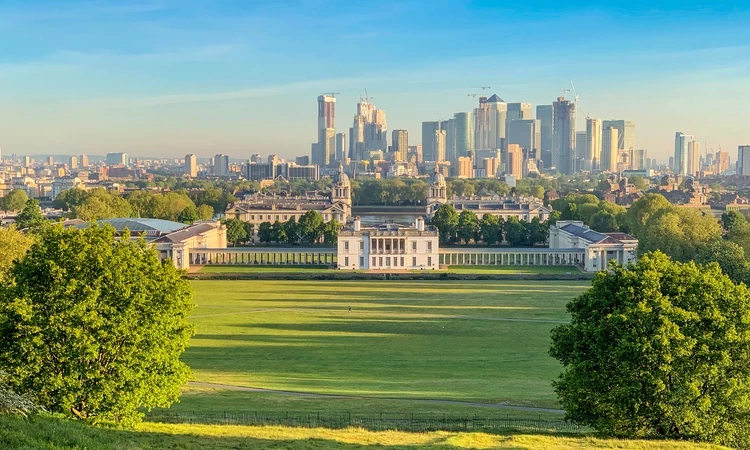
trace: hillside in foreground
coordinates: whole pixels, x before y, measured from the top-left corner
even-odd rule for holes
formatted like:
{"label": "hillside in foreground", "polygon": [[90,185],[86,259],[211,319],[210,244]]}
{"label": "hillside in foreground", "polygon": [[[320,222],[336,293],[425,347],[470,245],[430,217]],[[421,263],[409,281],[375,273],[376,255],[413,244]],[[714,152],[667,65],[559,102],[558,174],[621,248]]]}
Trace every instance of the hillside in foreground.
{"label": "hillside in foreground", "polygon": [[45,417],[35,417],[29,420],[8,416],[0,416],[0,448],[35,450],[106,450],[199,449],[213,450],[238,449],[262,450],[267,449],[329,449],[333,450],[368,449],[406,450],[411,449],[504,449],[527,450],[609,449],[636,450],[718,450],[726,447],[681,442],[604,440],[587,437],[572,437],[516,434],[498,435],[479,433],[433,432],[427,433],[375,432],[358,429],[335,430],[279,427],[254,427],[240,426],[143,423],[134,431],[114,430],[85,426],[79,423]]}

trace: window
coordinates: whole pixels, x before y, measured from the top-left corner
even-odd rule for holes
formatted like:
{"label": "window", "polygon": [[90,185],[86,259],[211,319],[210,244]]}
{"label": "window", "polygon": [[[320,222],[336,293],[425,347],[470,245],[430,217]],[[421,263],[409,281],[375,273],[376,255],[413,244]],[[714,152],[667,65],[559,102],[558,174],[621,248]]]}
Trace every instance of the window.
{"label": "window", "polygon": [[360,241],[359,244],[359,248],[362,252],[364,249],[364,241]]}
{"label": "window", "polygon": [[365,258],[364,257],[360,257],[359,260],[359,264],[360,268],[364,267],[365,262]]}
{"label": "window", "polygon": [[344,266],[347,267],[349,266],[349,257],[345,257],[344,260]]}
{"label": "window", "polygon": [[375,267],[376,265],[376,257],[372,257],[372,265],[370,266]]}
{"label": "window", "polygon": [[429,257],[427,259],[427,264],[430,268],[432,265],[432,259],[433,258]]}
{"label": "window", "polygon": [[402,255],[402,257],[400,257],[400,266],[403,267],[404,267],[404,263],[405,259]]}
{"label": "window", "polygon": [[284,215],[283,218],[284,221],[287,221],[288,220],[288,216],[286,215]]}
{"label": "window", "polygon": [[416,241],[412,241],[412,252],[416,252],[417,248],[417,243]]}
{"label": "window", "polygon": [[418,258],[414,257],[412,259],[412,266],[415,267],[417,266],[417,259]]}
{"label": "window", "polygon": [[379,257],[378,263],[380,263],[377,265],[382,266],[383,266],[383,257]]}
{"label": "window", "polygon": [[347,252],[348,254],[349,248],[349,241],[344,241],[344,248],[345,252]]}
{"label": "window", "polygon": [[427,244],[427,253],[431,253],[432,251],[432,241],[428,241]]}
{"label": "window", "polygon": [[255,220],[255,215],[252,215],[250,216],[251,220]]}
{"label": "window", "polygon": [[275,217],[276,222],[277,221],[279,220],[279,216],[277,214]]}
{"label": "window", "polygon": [[391,259],[390,257],[386,257],[386,267],[390,267],[391,265]]}

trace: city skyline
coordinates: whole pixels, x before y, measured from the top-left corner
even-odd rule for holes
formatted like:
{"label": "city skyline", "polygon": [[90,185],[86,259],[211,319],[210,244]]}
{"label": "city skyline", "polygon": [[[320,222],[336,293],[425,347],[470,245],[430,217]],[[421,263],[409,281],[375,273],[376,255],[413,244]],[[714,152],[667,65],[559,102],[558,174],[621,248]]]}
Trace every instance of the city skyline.
{"label": "city skyline", "polygon": [[[254,153],[277,154],[288,159],[310,153],[310,143],[316,141],[315,100],[323,92],[337,92],[337,125],[345,137],[359,97],[367,88],[377,106],[388,113],[389,130],[407,130],[410,144],[423,143],[420,124],[475,110],[477,101],[466,94],[482,94],[475,86],[488,86],[508,103],[529,103],[532,108],[553,103],[574,80],[580,98],[575,131],[585,131],[585,117],[633,120],[638,124],[637,146],[664,163],[674,152],[674,131],[687,129],[702,144],[701,151],[730,150],[747,143],[744,108],[750,100],[750,31],[743,26],[750,17],[747,10],[735,10],[706,2],[681,11],[670,4],[632,3],[625,12],[608,6],[558,10],[551,3],[508,10],[493,8],[480,2],[459,9],[446,1],[426,10],[420,1],[369,7],[335,2],[309,6],[259,2],[251,8],[204,1],[185,6],[167,1],[120,4],[106,1],[67,4],[65,8],[46,1],[12,2],[0,6],[0,91],[5,103],[0,115],[0,145],[6,155],[128,152],[131,156],[180,157],[190,152],[204,159],[221,152],[242,160]],[[566,25],[566,42],[540,37]],[[440,53],[419,51],[439,37]],[[336,27],[326,27],[325,45],[313,37],[325,23]],[[501,18],[508,31],[488,33]],[[40,36],[33,43],[23,38],[30,32]],[[701,33],[682,33],[685,28],[700,29]],[[93,45],[89,35],[99,36]]]}

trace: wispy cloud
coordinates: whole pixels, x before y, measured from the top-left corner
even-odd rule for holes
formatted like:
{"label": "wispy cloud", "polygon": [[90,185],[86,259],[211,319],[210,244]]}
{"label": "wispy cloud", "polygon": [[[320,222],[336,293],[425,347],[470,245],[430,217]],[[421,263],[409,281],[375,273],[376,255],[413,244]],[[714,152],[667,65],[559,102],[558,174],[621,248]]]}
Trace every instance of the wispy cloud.
{"label": "wispy cloud", "polygon": [[234,90],[199,93],[183,93],[149,96],[138,96],[99,98],[79,102],[73,105],[74,108],[93,109],[112,109],[148,107],[187,104],[232,101],[269,97],[279,95],[317,90],[331,89],[332,85],[338,89],[360,87],[369,82],[376,82],[376,78],[361,77],[303,81],[284,84]]}

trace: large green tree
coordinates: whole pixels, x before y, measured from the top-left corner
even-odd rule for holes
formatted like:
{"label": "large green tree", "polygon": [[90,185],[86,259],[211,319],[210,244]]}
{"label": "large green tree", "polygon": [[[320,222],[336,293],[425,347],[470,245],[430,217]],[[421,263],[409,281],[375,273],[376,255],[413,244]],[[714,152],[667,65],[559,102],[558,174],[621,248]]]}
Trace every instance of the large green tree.
{"label": "large green tree", "polygon": [[25,190],[17,189],[13,190],[4,197],[0,198],[0,209],[7,211],[19,211],[23,209],[29,199]]}
{"label": "large green tree", "polygon": [[324,220],[322,216],[318,211],[310,210],[300,217],[298,224],[298,231],[303,242],[310,244],[318,243],[324,232]]}
{"label": "large green tree", "polygon": [[647,194],[634,202],[628,210],[625,218],[625,222],[630,233],[639,238],[643,235],[644,227],[649,217],[660,210],[673,208],[666,198],[659,194]]}
{"label": "large green tree", "polygon": [[659,252],[642,256],[636,265],[614,267],[596,275],[589,290],[568,304],[571,322],[553,329],[551,354],[563,364],[564,370],[554,387],[567,418],[605,433],[633,438],[646,437],[699,440],[744,448],[750,447],[750,293],[744,284],[736,285],[714,263],[704,266],[688,263],[673,262],[665,255]]}
{"label": "large green tree", "polygon": [[36,227],[43,224],[46,220],[43,215],[37,200],[33,199],[28,199],[23,209],[16,218],[16,224],[19,229],[22,229]]}
{"label": "large green tree", "polygon": [[19,260],[24,256],[31,246],[33,239],[32,235],[20,232],[13,226],[11,227],[0,227],[0,255],[3,255],[0,259],[0,282],[4,279],[5,275],[15,261]]}
{"label": "large green tree", "polygon": [[458,222],[456,230],[459,241],[469,244],[471,240],[478,241],[479,231],[479,221],[475,213],[468,210],[464,210],[459,215]]}
{"label": "large green tree", "polygon": [[247,231],[242,221],[238,219],[229,219],[224,222],[227,228],[227,240],[234,246],[239,243],[243,242],[248,239]]}
{"label": "large green tree", "polygon": [[440,206],[433,216],[431,222],[438,229],[441,243],[446,243],[452,240],[455,236],[455,235],[459,220],[459,214],[453,206],[449,204],[445,204]]}
{"label": "large green tree", "polygon": [[502,240],[502,236],[498,217],[488,213],[485,213],[482,218],[479,224],[481,239],[488,245],[494,245]]}
{"label": "large green tree", "polygon": [[127,426],[137,423],[142,417],[140,410],[167,406],[176,401],[189,374],[189,369],[179,358],[193,333],[187,317],[192,308],[192,291],[189,283],[171,263],[162,263],[155,252],[142,240],[116,239],[114,228],[65,229],[60,225],[43,227],[26,256],[12,266],[5,281],[0,284],[0,367],[7,371],[12,388],[20,394],[33,393],[38,402],[48,410],[95,423],[114,422]]}

